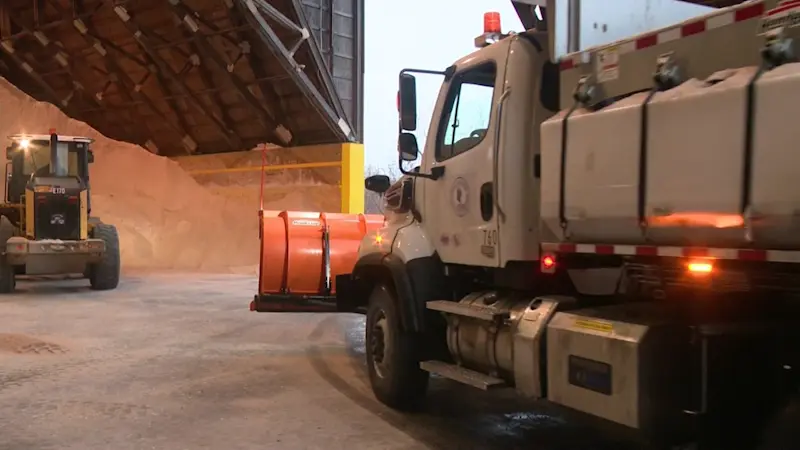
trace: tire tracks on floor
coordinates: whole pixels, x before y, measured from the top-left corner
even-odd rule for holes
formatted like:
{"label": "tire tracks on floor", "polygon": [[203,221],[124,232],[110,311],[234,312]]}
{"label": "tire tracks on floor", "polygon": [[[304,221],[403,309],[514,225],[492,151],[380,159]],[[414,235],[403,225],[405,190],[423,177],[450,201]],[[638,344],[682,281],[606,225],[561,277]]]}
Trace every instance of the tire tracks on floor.
{"label": "tire tracks on floor", "polygon": [[[321,321],[309,335],[308,339],[312,344],[306,351],[307,358],[315,372],[327,382],[334,389],[360,407],[421,444],[433,450],[451,450],[455,448],[463,448],[456,444],[464,439],[463,435],[446,430],[423,425],[410,416],[389,409],[356,388],[334,371],[326,360],[319,346],[313,345],[314,341],[319,340],[326,331],[335,331],[338,320],[337,316],[331,316]],[[356,361],[356,356],[350,354],[351,362],[350,367],[357,367],[359,372],[363,371],[363,366]]]}

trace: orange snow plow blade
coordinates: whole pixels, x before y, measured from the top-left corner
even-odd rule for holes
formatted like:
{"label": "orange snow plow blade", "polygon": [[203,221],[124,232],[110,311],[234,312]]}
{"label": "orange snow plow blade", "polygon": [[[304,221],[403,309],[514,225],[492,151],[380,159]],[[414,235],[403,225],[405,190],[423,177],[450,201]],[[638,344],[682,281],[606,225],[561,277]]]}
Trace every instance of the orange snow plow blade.
{"label": "orange snow plow blade", "polygon": [[378,229],[384,225],[384,217],[380,215],[346,214],[310,212],[275,211],[260,211],[260,260],[258,293],[250,306],[251,311],[266,312],[307,312],[336,311],[336,276],[351,273],[356,263],[358,248],[362,239],[368,231]]}

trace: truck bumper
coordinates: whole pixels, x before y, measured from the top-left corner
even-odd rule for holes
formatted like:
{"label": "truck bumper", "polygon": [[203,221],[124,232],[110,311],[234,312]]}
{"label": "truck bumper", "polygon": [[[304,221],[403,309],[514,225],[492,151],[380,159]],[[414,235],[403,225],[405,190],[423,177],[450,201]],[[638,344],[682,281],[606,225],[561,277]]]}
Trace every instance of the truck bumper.
{"label": "truck bumper", "polygon": [[25,274],[32,275],[83,273],[87,264],[99,262],[106,250],[104,241],[100,239],[91,239],[75,241],[47,240],[31,240],[21,237],[12,237],[6,242],[5,252],[8,263],[14,266],[25,266]]}

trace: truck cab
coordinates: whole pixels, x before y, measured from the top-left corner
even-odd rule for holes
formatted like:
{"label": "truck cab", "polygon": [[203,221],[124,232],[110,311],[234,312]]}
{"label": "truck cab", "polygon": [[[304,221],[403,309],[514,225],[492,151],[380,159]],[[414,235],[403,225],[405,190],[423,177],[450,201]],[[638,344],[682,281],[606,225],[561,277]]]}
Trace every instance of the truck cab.
{"label": "truck cab", "polygon": [[[441,268],[453,264],[451,271],[469,267],[470,278],[476,274],[488,284],[495,285],[499,281],[518,287],[533,284],[539,271],[540,255],[540,159],[539,136],[540,124],[559,110],[559,66],[550,60],[547,30],[502,35],[495,23],[488,19],[485,32],[475,40],[478,49],[441,71],[405,69],[400,75],[398,152],[404,178],[400,181],[414,187],[400,209],[407,221],[390,221],[390,227],[377,233],[397,235],[397,239],[375,239],[376,233],[369,233],[360,246],[361,255],[369,259],[371,254],[383,254],[407,264],[433,264]],[[425,141],[418,142],[415,132],[418,128],[417,113],[416,76],[439,76],[442,81]],[[417,171],[406,170],[403,165],[421,158]],[[389,205],[387,214],[395,216],[398,210]]]}

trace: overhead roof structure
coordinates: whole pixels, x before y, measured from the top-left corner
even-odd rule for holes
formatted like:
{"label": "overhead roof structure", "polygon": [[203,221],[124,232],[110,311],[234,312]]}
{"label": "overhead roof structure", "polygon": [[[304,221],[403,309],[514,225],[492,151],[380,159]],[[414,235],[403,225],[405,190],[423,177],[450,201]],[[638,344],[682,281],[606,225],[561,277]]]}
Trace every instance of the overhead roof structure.
{"label": "overhead roof structure", "polygon": [[111,138],[139,144],[159,154],[173,155],[244,150],[265,142],[283,146],[359,141],[362,120],[363,26],[363,0],[1,0],[0,9],[0,74],[32,97],[55,104],[71,117],[85,122]]}

